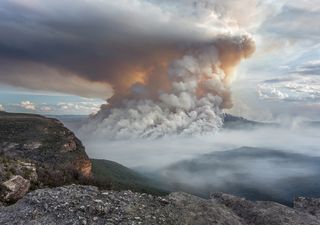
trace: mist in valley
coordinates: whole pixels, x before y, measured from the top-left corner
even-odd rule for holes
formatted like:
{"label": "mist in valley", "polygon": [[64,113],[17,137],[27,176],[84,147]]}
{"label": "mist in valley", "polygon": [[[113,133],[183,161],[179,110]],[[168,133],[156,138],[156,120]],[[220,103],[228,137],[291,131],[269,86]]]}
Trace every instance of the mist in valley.
{"label": "mist in valley", "polygon": [[224,192],[248,198],[254,200],[272,200],[288,204],[297,196],[320,196],[320,136],[318,123],[293,120],[284,124],[268,124],[249,121],[236,117],[231,121],[225,121],[225,125],[218,132],[190,136],[172,135],[159,138],[141,138],[122,140],[109,140],[79,133],[80,137],[84,144],[90,157],[95,158],[113,160],[142,174],[152,179],[165,190],[174,191],[184,191],[204,197],[209,197],[210,193],[217,192]]}

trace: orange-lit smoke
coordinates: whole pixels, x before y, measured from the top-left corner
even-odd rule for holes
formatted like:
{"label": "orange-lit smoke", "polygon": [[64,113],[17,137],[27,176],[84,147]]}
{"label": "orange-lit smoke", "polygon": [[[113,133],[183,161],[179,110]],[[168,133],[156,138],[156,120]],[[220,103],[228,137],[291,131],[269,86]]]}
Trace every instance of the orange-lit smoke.
{"label": "orange-lit smoke", "polygon": [[230,84],[235,67],[241,60],[250,56],[255,50],[254,42],[248,35],[220,36],[208,43],[197,44],[181,49],[175,49],[174,54],[157,54],[143,66],[131,68],[125,71],[119,79],[115,79],[113,85],[116,94],[109,100],[109,104],[102,107],[98,113],[84,129],[96,135],[111,138],[154,137],[160,137],[166,135],[186,135],[213,132],[222,127],[222,109],[232,107]]}
{"label": "orange-lit smoke", "polygon": [[[120,67],[121,74],[116,79],[111,82],[115,91],[114,96],[107,101],[112,107],[121,105],[123,100],[136,99],[146,99],[159,100],[159,93],[168,92],[172,89],[172,83],[168,75],[168,69],[173,61],[182,57],[185,55],[196,55],[205,49],[213,46],[217,51],[217,59],[212,59],[217,61],[213,63],[211,68],[214,74],[221,77],[224,87],[224,91],[218,88],[211,88],[211,94],[222,96],[223,100],[222,108],[228,108],[232,107],[231,96],[229,86],[233,79],[233,73],[235,68],[241,60],[249,57],[255,50],[255,45],[253,40],[249,37],[244,35],[245,36],[238,36],[233,38],[222,36],[208,44],[181,49],[172,49],[167,53],[162,52],[158,54],[154,54],[153,59],[145,64],[129,67],[122,71]],[[198,80],[196,94],[199,98],[205,95],[209,91],[205,88],[207,80],[211,78],[203,75]],[[143,88],[143,91],[134,92],[134,87]]]}

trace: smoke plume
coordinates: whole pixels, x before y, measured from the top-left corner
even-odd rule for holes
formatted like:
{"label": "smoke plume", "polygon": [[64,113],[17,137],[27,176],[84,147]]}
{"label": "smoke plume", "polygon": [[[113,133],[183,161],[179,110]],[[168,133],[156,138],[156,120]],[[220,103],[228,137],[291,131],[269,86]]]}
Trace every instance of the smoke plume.
{"label": "smoke plume", "polygon": [[245,58],[251,55],[254,49],[253,41],[247,35],[233,36],[229,36],[221,35],[208,44],[186,50],[185,54],[178,58],[166,63],[168,66],[152,72],[162,77],[162,83],[158,83],[159,80],[147,79],[154,74],[144,74],[142,81],[131,85],[125,96],[121,92],[119,97],[116,90],[114,97],[110,99],[110,104],[104,106],[85,129],[91,130],[95,135],[109,138],[156,137],[168,135],[185,135],[206,133],[215,131],[221,127],[223,120],[221,116],[223,108],[232,108],[231,93],[229,85],[232,80],[232,73],[234,68],[242,58]]}
{"label": "smoke plume", "polygon": [[[120,0],[116,1],[84,0],[73,1],[67,0],[62,3],[54,0],[32,1],[2,0],[0,4],[0,29],[3,33],[0,37],[0,82],[15,86],[74,94],[86,97],[100,97],[108,102],[84,129],[110,137],[145,136],[157,137],[166,134],[185,134],[215,131],[222,124],[221,109],[232,107],[230,88],[234,68],[242,59],[250,56],[254,50],[254,43],[245,29],[252,30],[251,21],[261,21],[253,18],[257,14],[258,0],[244,0],[239,4],[232,0],[221,1],[213,0],[160,1],[156,0]],[[248,5],[245,13],[239,13],[243,5]]]}

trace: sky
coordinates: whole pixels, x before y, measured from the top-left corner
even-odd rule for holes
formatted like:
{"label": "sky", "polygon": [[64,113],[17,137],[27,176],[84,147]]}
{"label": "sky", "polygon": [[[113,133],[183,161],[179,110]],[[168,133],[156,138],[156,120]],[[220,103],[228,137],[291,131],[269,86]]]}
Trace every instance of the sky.
{"label": "sky", "polygon": [[[190,63],[185,55],[190,55],[199,60],[199,65],[206,66],[202,58],[209,55],[216,60],[212,64],[218,70],[220,86],[211,90],[222,99],[221,108],[227,112],[258,120],[282,120],[283,116],[301,117],[312,120],[320,120],[320,25],[320,7],[319,0],[200,0],[196,1],[190,0],[121,0],[117,1],[101,0],[56,1],[52,0],[1,0],[0,5],[0,110],[15,112],[28,112],[46,114],[71,114],[84,115],[97,113],[106,101],[115,105],[124,99],[147,97],[152,100],[159,98],[168,105],[172,104],[173,99],[184,102],[181,98],[172,98],[176,91],[170,92],[165,100],[159,93],[166,92],[171,84],[170,69],[177,71],[177,64]],[[193,84],[189,81],[183,80],[185,85]],[[181,57],[184,61],[176,62]],[[193,102],[188,100],[189,106]]]}
{"label": "sky", "polygon": [[106,102],[102,99],[96,98],[89,98],[73,95],[63,93],[39,91],[31,90],[23,88],[14,87],[6,85],[0,85],[0,100],[1,104],[0,109],[10,112],[32,113],[36,113],[48,115],[88,115],[96,113],[100,109],[100,105]]}

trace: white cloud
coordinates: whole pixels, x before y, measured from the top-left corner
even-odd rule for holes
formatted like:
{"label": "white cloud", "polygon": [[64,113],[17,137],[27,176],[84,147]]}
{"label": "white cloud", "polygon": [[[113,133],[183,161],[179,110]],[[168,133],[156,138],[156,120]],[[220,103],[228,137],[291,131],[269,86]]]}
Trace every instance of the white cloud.
{"label": "white cloud", "polygon": [[45,103],[41,103],[29,101],[30,100],[22,101],[17,104],[10,103],[5,105],[4,106],[0,104],[0,111],[5,109],[11,112],[31,112],[40,114],[61,115],[71,115],[69,114],[78,115],[84,115],[95,114],[99,110],[101,105],[104,101],[96,101],[93,99],[83,99],[83,101],[75,102],[63,102]]}
{"label": "white cloud", "polygon": [[29,110],[35,111],[36,109],[36,108],[35,104],[29,101],[22,101],[19,106],[24,109]]}
{"label": "white cloud", "polygon": [[258,93],[260,98],[268,100],[284,101],[301,102],[320,102],[320,76],[305,76],[293,75],[288,78],[276,79],[267,80],[262,82],[258,85]]}
{"label": "white cloud", "polygon": [[46,106],[41,106],[40,109],[40,111],[44,112],[48,112],[47,113],[52,111],[54,110],[50,107],[45,105]]}
{"label": "white cloud", "polygon": [[71,115],[69,114],[78,115],[87,115],[95,113],[99,110],[101,105],[107,102],[96,98],[86,98],[68,95],[55,96],[51,96],[50,93],[40,94],[35,94],[27,92],[18,93],[8,92],[1,90],[0,97],[0,110],[4,110],[9,112],[24,113],[35,113],[39,114],[60,115]]}
{"label": "white cloud", "polygon": [[94,114],[99,111],[101,103],[99,102],[83,101],[81,102],[61,102],[54,106],[55,108],[54,107],[55,110],[63,113],[74,114],[84,114],[82,113],[89,114]]}

